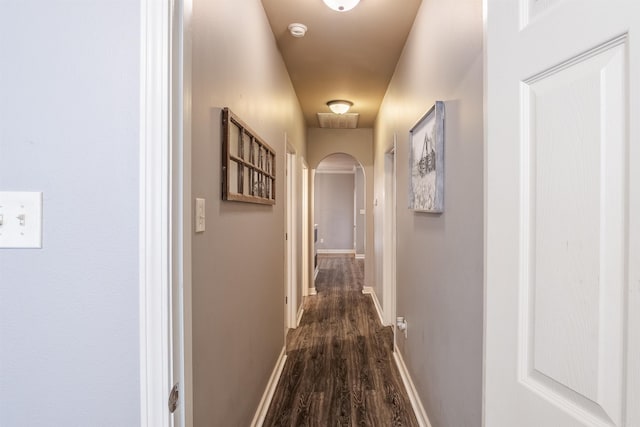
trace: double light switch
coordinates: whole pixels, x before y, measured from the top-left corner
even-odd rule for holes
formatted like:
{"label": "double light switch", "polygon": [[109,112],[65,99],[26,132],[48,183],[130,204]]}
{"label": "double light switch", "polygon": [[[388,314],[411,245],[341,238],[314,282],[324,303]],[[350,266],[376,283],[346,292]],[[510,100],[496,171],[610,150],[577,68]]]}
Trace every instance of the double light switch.
{"label": "double light switch", "polygon": [[42,192],[0,192],[0,248],[42,248]]}

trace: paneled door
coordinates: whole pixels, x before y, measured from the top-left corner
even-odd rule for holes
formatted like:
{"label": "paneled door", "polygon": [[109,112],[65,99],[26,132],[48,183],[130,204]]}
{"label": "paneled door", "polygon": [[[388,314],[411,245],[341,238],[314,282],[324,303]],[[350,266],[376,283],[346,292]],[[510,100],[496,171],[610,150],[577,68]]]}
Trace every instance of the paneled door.
{"label": "paneled door", "polygon": [[633,0],[486,0],[486,74],[485,233],[486,251],[485,274],[485,427],[640,426],[640,2]]}

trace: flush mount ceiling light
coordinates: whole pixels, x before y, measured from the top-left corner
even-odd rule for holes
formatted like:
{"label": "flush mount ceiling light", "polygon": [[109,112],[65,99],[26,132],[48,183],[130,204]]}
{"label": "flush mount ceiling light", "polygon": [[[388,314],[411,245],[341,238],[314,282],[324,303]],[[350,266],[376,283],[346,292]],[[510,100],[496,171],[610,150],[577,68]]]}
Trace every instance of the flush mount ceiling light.
{"label": "flush mount ceiling light", "polygon": [[289,30],[292,36],[299,38],[303,37],[306,34],[307,30],[307,26],[303,24],[299,23],[293,23],[288,26],[288,30]]}
{"label": "flush mount ceiling light", "polygon": [[353,104],[352,102],[345,100],[332,100],[328,102],[327,101],[327,105],[333,113],[338,114],[343,114],[347,113],[350,108]]}
{"label": "flush mount ceiling light", "polygon": [[358,4],[360,0],[323,0],[324,3],[330,8],[336,11],[341,12],[345,12],[350,10],[354,8]]}

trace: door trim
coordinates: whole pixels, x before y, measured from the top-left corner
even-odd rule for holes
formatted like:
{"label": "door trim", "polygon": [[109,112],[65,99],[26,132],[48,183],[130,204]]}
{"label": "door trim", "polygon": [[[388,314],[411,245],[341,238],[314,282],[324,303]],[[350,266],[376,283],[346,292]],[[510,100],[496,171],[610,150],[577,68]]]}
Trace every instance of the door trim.
{"label": "door trim", "polygon": [[298,288],[296,284],[297,280],[297,233],[296,208],[297,204],[296,191],[296,182],[297,170],[296,166],[297,158],[294,147],[287,142],[286,145],[286,177],[285,181],[286,189],[286,202],[285,227],[287,235],[285,244],[286,252],[286,301],[285,305],[286,317],[286,328],[296,328],[298,315],[297,304],[297,296]]}
{"label": "door trim", "polygon": [[178,409],[173,415],[173,427],[193,427],[192,320],[191,240],[193,227],[191,184],[191,36],[192,0],[172,0],[171,55],[171,136],[171,191],[170,202],[172,210],[171,277],[171,304],[169,313],[172,331],[170,350],[173,357],[171,367],[172,383],[180,382]]}
{"label": "door trim", "polygon": [[171,385],[170,276],[170,120],[170,44],[170,0],[141,0],[140,151],[139,218],[139,272],[140,390],[141,427],[170,427],[171,419],[166,401]]}
{"label": "door trim", "polygon": [[397,164],[396,153],[396,136],[394,133],[393,147],[385,153],[384,160],[384,191],[383,232],[383,302],[384,324],[389,325],[395,325],[396,307],[396,194],[397,190],[396,179]]}
{"label": "door trim", "polygon": [[[144,427],[189,427],[193,425],[191,364],[191,269],[191,223],[190,188],[191,116],[191,45],[189,37],[191,22],[192,0],[141,0],[140,88],[139,261],[140,403],[140,425]],[[180,382],[179,417],[169,414],[167,399],[174,382]]]}
{"label": "door trim", "polygon": [[310,274],[309,249],[309,193],[308,189],[309,183],[309,169],[307,163],[302,159],[302,186],[301,190],[302,206],[301,226],[302,232],[302,296],[305,297],[309,295],[309,278]]}

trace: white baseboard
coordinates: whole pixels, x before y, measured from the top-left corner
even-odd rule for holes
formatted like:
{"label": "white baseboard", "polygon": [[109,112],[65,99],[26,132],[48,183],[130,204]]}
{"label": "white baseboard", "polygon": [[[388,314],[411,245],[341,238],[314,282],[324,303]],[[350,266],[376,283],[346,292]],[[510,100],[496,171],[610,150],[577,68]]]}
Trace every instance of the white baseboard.
{"label": "white baseboard", "polygon": [[282,350],[270,377],[263,395],[250,426],[253,427],[261,427],[263,424],[276,388],[278,382],[285,364],[286,358],[286,350],[284,346]]}
{"label": "white baseboard", "polygon": [[317,291],[315,287],[310,287],[308,290],[308,295],[311,296],[313,295],[317,295]]}
{"label": "white baseboard", "polygon": [[296,322],[296,326],[297,328],[300,324],[303,314],[304,310],[302,305],[301,305],[298,310]]}
{"label": "white baseboard", "polygon": [[355,251],[352,249],[318,249],[317,252],[319,254],[350,254],[354,255]]}
{"label": "white baseboard", "polygon": [[372,287],[364,286],[362,292],[363,294],[367,294],[371,295],[375,307],[381,323],[382,325],[386,326],[383,317],[382,309],[376,294],[373,288]]}
{"label": "white baseboard", "polygon": [[431,425],[425,410],[422,404],[414,384],[410,376],[401,354],[397,347],[393,353],[395,361],[408,394],[411,404],[420,427],[431,427]]}
{"label": "white baseboard", "polygon": [[365,259],[365,254],[360,254],[356,253],[355,256],[356,259]]}

